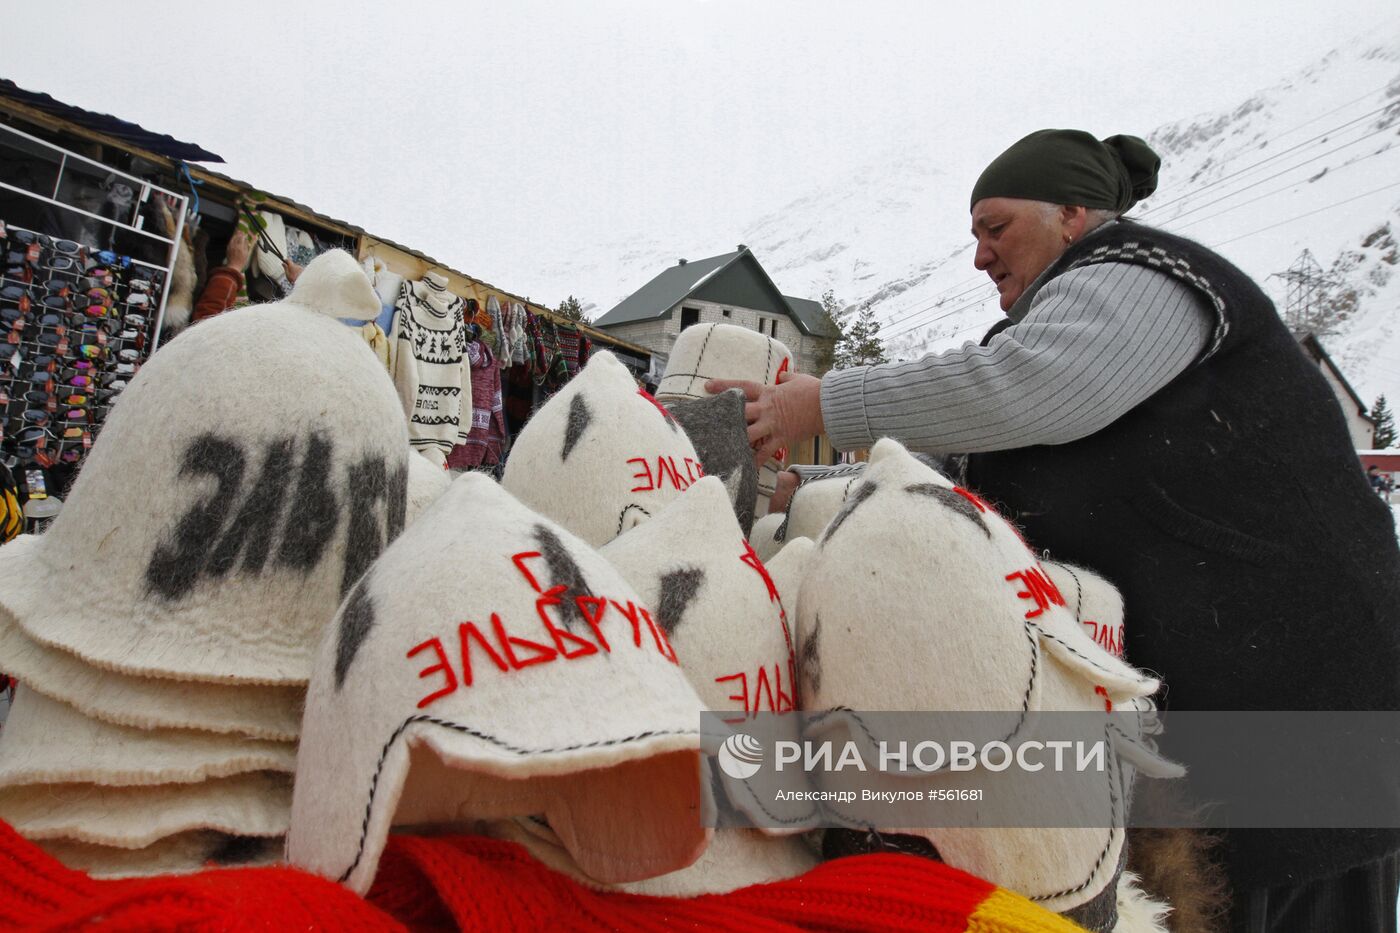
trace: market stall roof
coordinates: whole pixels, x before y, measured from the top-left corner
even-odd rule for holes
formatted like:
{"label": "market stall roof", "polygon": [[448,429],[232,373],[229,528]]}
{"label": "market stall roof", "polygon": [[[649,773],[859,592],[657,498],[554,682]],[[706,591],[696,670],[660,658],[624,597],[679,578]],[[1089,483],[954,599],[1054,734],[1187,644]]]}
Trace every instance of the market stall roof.
{"label": "market stall roof", "polygon": [[[166,165],[173,175],[180,176],[180,164],[193,161],[224,163],[222,158],[197,146],[146,130],[138,125],[106,114],[95,113],[58,101],[46,94],[24,90],[7,79],[0,79],[0,105],[21,118],[53,128],[66,127],[87,138],[103,144],[114,144]],[[534,311],[559,319],[558,314],[540,304],[455,269],[419,251],[376,235],[348,222],[330,217],[292,199],[265,191],[249,183],[198,165],[191,165],[186,167],[194,181],[207,183],[232,195],[251,194],[265,196],[269,208],[336,231],[351,237],[366,237],[412,256],[431,266],[447,271],[530,307]],[[569,322],[588,336],[628,350],[645,358],[650,356],[649,350],[581,323]]]}
{"label": "market stall roof", "polygon": [[221,157],[195,144],[178,140],[166,134],[160,134],[109,114],[91,111],[58,101],[47,94],[23,89],[8,79],[0,79],[0,96],[8,97],[19,103],[85,128],[102,133],[141,149],[172,159],[188,162],[225,162]]}

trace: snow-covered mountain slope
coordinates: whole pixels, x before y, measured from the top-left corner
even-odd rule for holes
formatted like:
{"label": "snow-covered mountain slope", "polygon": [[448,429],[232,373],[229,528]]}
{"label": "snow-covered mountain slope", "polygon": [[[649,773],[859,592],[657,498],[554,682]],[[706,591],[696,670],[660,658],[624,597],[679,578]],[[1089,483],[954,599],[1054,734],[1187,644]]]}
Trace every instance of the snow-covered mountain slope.
{"label": "snow-covered mountain slope", "polygon": [[[1281,277],[1307,248],[1331,281],[1313,296],[1341,309],[1324,344],[1368,405],[1380,392],[1400,401],[1400,58],[1400,36],[1340,48],[1272,86],[1246,95],[1230,111],[1198,115],[1160,126],[1148,138],[1164,159],[1158,193],[1134,210],[1134,216],[1217,248],[1263,285],[1284,311],[1289,284]],[[682,256],[693,259],[734,249],[735,242],[747,243],[785,293],[817,299],[829,287],[849,311],[867,303],[875,308],[891,356],[905,358],[974,340],[999,315],[994,288],[974,267],[965,206],[970,177],[942,172],[934,142],[911,143],[907,149],[873,156],[869,164],[741,227],[741,234],[690,229],[644,242],[592,243],[550,269],[540,291],[578,294],[597,316]]]}

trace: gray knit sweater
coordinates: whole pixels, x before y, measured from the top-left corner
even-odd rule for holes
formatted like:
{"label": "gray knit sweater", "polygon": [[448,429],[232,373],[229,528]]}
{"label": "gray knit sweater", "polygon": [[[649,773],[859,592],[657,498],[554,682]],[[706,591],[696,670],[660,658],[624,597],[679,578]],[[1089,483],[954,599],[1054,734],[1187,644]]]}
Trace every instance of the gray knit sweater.
{"label": "gray knit sweater", "polygon": [[1037,282],[1007,315],[1015,322],[982,347],[970,342],[963,347],[920,359],[830,372],[821,381],[821,408],[827,434],[837,449],[863,448],[888,435],[914,449],[931,453],[976,452],[1073,441],[1102,429],[1165,386],[1204,352],[1212,333],[1213,317],[1195,292],[1162,272],[1126,263],[1100,263],[1073,270],[1046,282]]}

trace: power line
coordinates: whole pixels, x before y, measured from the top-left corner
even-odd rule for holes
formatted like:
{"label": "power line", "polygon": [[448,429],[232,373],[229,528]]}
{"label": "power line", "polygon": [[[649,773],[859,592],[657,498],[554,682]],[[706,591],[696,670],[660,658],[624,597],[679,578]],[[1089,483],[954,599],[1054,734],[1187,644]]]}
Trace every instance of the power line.
{"label": "power line", "polygon": [[[1176,230],[1185,229],[1250,204],[1269,198],[1307,182],[1302,180],[1294,180],[1285,185],[1225,209],[1178,226],[1173,218],[1169,229]],[[1337,172],[1373,158],[1389,153],[1387,148],[1356,159],[1349,163],[1338,167]],[[1214,204],[1232,197],[1233,194],[1209,203]]]}
{"label": "power line", "polygon": [[[1390,131],[1390,126],[1380,129],[1305,160],[1287,168],[1258,180],[1177,214],[1172,220],[1174,221],[1221,202],[1318,160],[1373,137]],[[1373,153],[1367,158],[1381,153]]]}
{"label": "power line", "polygon": [[[1156,204],[1143,212],[1144,216],[1154,213],[1170,205],[1193,196],[1231,179],[1248,173],[1254,169],[1266,164],[1308,145],[1324,141],[1333,134],[1346,128],[1352,124],[1386,111],[1392,105],[1388,104],[1347,121],[1322,133],[1273,154],[1255,163],[1207,183],[1192,191],[1167,201]],[[1266,143],[1276,141],[1294,131],[1292,130],[1266,140]]]}
{"label": "power line", "polygon": [[1375,189],[1319,208],[1226,240],[1211,244],[1210,248],[1214,249],[1237,241],[1331,209],[1349,203],[1356,201],[1393,188],[1400,187],[1400,182],[1395,182]]}

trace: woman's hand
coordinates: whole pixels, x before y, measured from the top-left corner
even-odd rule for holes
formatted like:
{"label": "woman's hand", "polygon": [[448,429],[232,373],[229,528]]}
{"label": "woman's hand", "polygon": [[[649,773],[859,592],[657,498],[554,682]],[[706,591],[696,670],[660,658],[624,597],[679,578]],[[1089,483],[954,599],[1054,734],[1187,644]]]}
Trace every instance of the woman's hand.
{"label": "woman's hand", "polygon": [[228,244],[224,261],[224,265],[240,272],[246,272],[254,249],[255,240],[253,236],[240,227],[233,234]]}
{"label": "woman's hand", "polygon": [[711,380],[706,383],[706,391],[717,394],[731,388],[741,388],[747,401],[745,410],[750,446],[755,450],[755,462],[760,466],[778,451],[823,432],[820,398],[821,380],[811,375],[784,373],[778,376],[778,385],[767,386],[754,382],[739,380]]}

